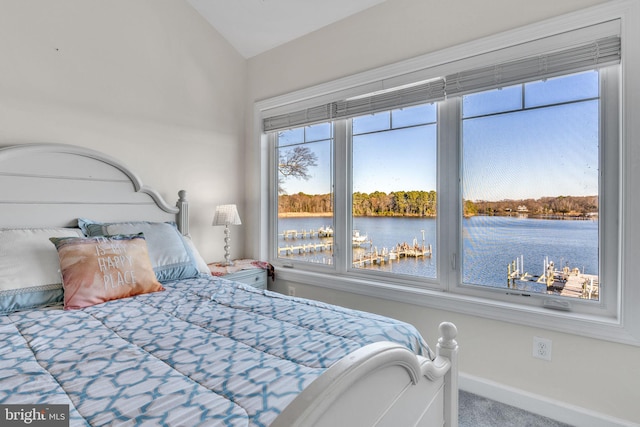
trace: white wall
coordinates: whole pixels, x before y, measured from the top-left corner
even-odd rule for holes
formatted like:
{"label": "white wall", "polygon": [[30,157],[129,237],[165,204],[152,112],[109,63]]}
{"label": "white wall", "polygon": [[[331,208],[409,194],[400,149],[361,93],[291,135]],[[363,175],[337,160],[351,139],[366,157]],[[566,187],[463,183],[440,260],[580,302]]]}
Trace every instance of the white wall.
{"label": "white wall", "polygon": [[[99,150],[119,159],[139,174],[144,183],[158,190],[168,203],[174,204],[180,189],[188,189],[192,216],[191,234],[207,261],[223,259],[223,231],[221,227],[211,227],[215,205],[223,203],[239,203],[242,215],[244,180],[242,171],[244,134],[244,91],[246,79],[246,61],[183,0],[0,0],[0,145],[34,142],[55,142],[79,145]],[[242,227],[233,230],[233,257],[242,254]]]}
{"label": "white wall", "polygon": [[[600,0],[498,0],[475,2],[465,0],[437,1],[415,0],[388,0],[380,5],[249,60],[248,112],[255,101],[282,94],[437,50],[604,2]],[[295,284],[298,295],[380,313],[412,322],[420,328],[430,342],[435,345],[438,323],[444,320],[454,321],[459,326],[461,349],[460,363],[463,373],[621,419],[640,422],[637,404],[640,400],[640,348],[595,340],[557,332],[499,322],[300,284]],[[254,153],[249,164],[255,173],[247,177],[247,196],[252,212],[250,235],[259,232],[258,213],[259,188],[257,137],[252,134],[252,119],[247,117],[248,153]],[[553,361],[548,362],[532,358],[532,342],[535,335],[553,340]],[[275,280],[276,289],[286,291],[287,282]]]}

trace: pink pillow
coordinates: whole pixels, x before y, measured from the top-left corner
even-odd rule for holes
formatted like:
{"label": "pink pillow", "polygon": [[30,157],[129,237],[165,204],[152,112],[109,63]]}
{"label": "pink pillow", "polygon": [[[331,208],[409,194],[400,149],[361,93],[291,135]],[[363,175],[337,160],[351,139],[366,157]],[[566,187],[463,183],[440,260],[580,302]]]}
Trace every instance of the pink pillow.
{"label": "pink pillow", "polygon": [[140,234],[134,235],[119,235],[84,238],[79,237],[51,238],[58,251],[63,282],[64,294],[64,309],[73,309],[86,307],[111,300],[152,292],[165,290],[157,280],[151,264],[144,235]]}

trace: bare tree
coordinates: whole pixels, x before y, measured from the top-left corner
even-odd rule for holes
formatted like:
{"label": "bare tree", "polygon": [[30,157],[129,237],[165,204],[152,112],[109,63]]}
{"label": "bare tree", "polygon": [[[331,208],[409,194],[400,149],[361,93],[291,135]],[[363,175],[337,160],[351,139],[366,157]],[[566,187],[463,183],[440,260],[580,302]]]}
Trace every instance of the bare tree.
{"label": "bare tree", "polygon": [[284,182],[286,178],[290,177],[307,180],[311,177],[308,172],[309,168],[317,166],[317,155],[307,147],[301,146],[297,146],[280,153],[278,168],[279,173],[278,182],[278,190],[279,194],[284,194],[286,193],[283,187]]}

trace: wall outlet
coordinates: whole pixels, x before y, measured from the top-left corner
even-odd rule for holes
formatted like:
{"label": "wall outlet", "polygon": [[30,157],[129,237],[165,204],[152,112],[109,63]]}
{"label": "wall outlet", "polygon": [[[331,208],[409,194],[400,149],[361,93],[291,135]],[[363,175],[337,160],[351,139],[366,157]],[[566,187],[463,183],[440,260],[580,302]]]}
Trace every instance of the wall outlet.
{"label": "wall outlet", "polygon": [[552,351],[552,341],[548,339],[537,337],[533,337],[533,357],[549,361],[551,361]]}
{"label": "wall outlet", "polygon": [[295,296],[295,287],[290,285],[289,284],[288,291],[288,295],[291,296]]}

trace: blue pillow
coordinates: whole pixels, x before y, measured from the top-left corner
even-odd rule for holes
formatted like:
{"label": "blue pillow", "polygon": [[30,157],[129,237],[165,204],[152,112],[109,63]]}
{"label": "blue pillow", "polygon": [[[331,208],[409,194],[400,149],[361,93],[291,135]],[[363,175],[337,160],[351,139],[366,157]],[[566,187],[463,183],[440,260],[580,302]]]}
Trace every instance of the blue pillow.
{"label": "blue pillow", "polygon": [[152,266],[157,278],[160,282],[195,277],[199,275],[196,260],[191,250],[182,237],[174,223],[152,222],[139,221],[111,223],[102,223],[80,218],[77,223],[86,236],[90,237],[108,235],[133,234],[144,233]]}

